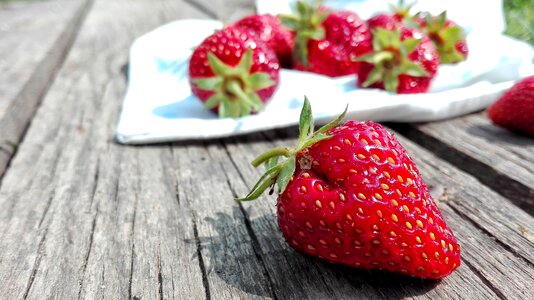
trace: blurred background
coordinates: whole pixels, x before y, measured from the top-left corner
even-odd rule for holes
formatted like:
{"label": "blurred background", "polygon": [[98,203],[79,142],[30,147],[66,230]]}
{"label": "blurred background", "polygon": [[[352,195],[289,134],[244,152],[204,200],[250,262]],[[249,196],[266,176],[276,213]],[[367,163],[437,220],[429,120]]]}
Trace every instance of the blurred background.
{"label": "blurred background", "polygon": [[[505,33],[511,36],[534,45],[534,4],[532,0],[503,0],[505,15],[507,26]],[[0,9],[9,9],[10,6],[23,4],[29,2],[39,2],[54,1],[52,0],[0,0]],[[0,20],[0,30],[2,29],[1,24],[2,20]]]}

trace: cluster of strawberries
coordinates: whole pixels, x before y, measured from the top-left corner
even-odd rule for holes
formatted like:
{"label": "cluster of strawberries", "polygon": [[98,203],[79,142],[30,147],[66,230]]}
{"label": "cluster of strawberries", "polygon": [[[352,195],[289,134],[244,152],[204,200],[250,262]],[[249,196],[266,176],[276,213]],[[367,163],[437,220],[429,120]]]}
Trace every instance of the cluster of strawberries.
{"label": "cluster of strawberries", "polygon": [[241,117],[259,111],[275,91],[279,81],[280,67],[312,72],[332,77],[357,74],[358,86],[384,89],[394,93],[419,93],[427,91],[440,63],[456,63],[466,59],[468,50],[463,29],[447,18],[445,12],[436,17],[426,13],[410,14],[410,6],[404,6],[402,2],[389,14],[379,14],[364,22],[356,13],[348,11],[334,11],[320,5],[319,1],[312,3],[298,1],[295,14],[275,16],[266,14],[248,16],[206,38],[195,50],[190,61],[189,72],[192,91],[208,108],[218,112],[221,117]]}

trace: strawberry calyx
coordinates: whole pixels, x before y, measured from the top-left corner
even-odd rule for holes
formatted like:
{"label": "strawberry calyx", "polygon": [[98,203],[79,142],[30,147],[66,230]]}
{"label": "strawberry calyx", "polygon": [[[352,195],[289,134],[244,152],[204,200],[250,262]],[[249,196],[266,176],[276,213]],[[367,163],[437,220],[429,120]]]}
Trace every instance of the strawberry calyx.
{"label": "strawberry calyx", "polygon": [[329,12],[321,7],[322,1],[315,1],[312,3],[308,3],[304,1],[296,1],[296,11],[292,14],[281,14],[278,16],[284,26],[288,27],[295,32],[293,59],[308,67],[308,42],[310,39],[321,40],[325,38],[325,31],[322,25],[323,21],[327,18]]}
{"label": "strawberry calyx", "polygon": [[462,27],[448,21],[446,11],[444,11],[436,17],[427,12],[421,12],[416,15],[416,18],[420,19],[423,23],[422,30],[428,35],[435,45],[440,55],[440,62],[443,64],[450,64],[460,62],[466,59],[466,56],[456,48],[458,42],[465,41],[466,35]]}
{"label": "strawberry calyx", "polygon": [[297,159],[298,154],[304,154],[299,156],[299,165],[301,169],[310,168],[311,162],[306,155],[306,149],[318,142],[333,137],[327,132],[338,125],[345,116],[348,106],[345,109],[336,119],[325,125],[316,131],[314,131],[314,126],[311,108],[309,101],[305,96],[304,104],[300,115],[299,128],[299,139],[297,144],[294,148],[282,147],[276,147],[260,155],[250,163],[255,167],[257,167],[264,163],[266,170],[246,197],[235,199],[239,201],[248,201],[256,199],[268,188],[277,185],[279,194],[283,193],[291,179],[296,169]]}
{"label": "strawberry calyx", "polygon": [[405,4],[404,0],[399,0],[398,4],[397,5],[391,4],[389,4],[389,8],[392,13],[396,16],[402,19],[406,19],[411,17],[411,16],[410,12],[414,5],[415,5],[415,1],[409,4]]}
{"label": "strawberry calyx", "polygon": [[383,82],[385,90],[396,94],[399,83],[399,75],[404,74],[415,77],[424,77],[430,75],[423,67],[409,59],[409,55],[417,48],[421,40],[416,38],[409,38],[402,40],[400,30],[389,30],[378,27],[373,30],[373,52],[360,56],[355,60],[366,62],[375,65],[366,80],[361,86],[368,87],[374,83]]}
{"label": "strawberry calyx", "polygon": [[253,60],[253,50],[249,48],[238,63],[234,66],[227,65],[212,53],[208,53],[208,58],[209,64],[215,75],[210,77],[193,79],[193,81],[200,89],[205,90],[214,91],[213,95],[203,104],[208,110],[218,106],[219,117],[224,118],[236,118],[249,115],[253,112],[257,112],[263,110],[264,106],[260,98],[256,92],[272,86],[276,83],[270,78],[269,74],[262,72],[251,73],[251,68]]}

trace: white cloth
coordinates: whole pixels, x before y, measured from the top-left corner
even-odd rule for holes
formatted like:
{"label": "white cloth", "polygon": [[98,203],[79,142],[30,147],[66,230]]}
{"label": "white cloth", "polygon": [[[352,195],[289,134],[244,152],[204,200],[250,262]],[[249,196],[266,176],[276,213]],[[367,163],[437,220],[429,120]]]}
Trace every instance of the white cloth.
{"label": "white cloth", "polygon": [[[469,29],[468,42],[470,52],[468,60],[456,65],[440,67],[428,94],[396,95],[373,89],[358,89],[355,84],[355,75],[334,79],[314,74],[282,69],[280,85],[273,98],[267,105],[265,111],[255,115],[236,119],[218,119],[216,115],[204,109],[200,101],[191,94],[187,78],[188,60],[193,48],[222,24],[218,21],[198,20],[180,20],[162,26],[138,38],[130,49],[129,82],[116,134],[117,141],[121,143],[136,144],[195,139],[208,139],[242,134],[296,124],[305,94],[310,100],[315,118],[320,122],[326,122],[336,116],[349,104],[347,118],[363,120],[412,122],[444,119],[483,109],[490,104],[519,78],[534,74],[534,66],[531,61],[534,56],[534,51],[530,45],[501,35],[504,25],[499,1],[484,1],[484,13],[471,15],[457,8],[461,5],[465,9],[475,9],[475,3],[483,1],[444,0],[420,0],[418,5],[423,6],[433,2],[433,13],[439,13],[439,9],[446,1],[450,16]],[[345,1],[326,1],[330,5],[354,9],[363,17],[368,17],[376,11],[387,10],[386,2],[373,0]],[[287,10],[289,6],[286,0],[257,0],[258,11],[272,13]]]}

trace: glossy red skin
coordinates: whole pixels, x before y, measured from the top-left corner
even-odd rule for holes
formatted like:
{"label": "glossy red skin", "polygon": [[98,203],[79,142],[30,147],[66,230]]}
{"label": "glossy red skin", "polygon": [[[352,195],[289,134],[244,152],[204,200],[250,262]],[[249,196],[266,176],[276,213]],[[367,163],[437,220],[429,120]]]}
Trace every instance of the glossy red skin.
{"label": "glossy red skin", "polygon": [[[298,166],[293,179],[277,200],[278,222],[283,235],[290,245],[298,251],[336,263],[368,269],[382,269],[422,278],[441,278],[451,273],[460,265],[460,248],[453,234],[445,222],[412,160],[394,136],[377,123],[352,121],[331,130],[332,138],[318,142],[311,147],[307,156],[311,163],[311,170]],[[397,223],[392,218],[392,213],[398,217]],[[407,228],[406,222],[411,223],[412,229]],[[421,221],[422,228],[418,226],[417,220]],[[416,237],[422,239],[419,244]],[[436,239],[431,239],[431,232]],[[397,176],[403,177],[401,182]],[[389,163],[388,158],[394,159]]]}
{"label": "glossy red skin", "polygon": [[325,31],[325,38],[321,40],[310,39],[308,42],[308,65],[306,66],[297,62],[294,67],[295,69],[312,72],[325,75],[332,77],[354,74],[358,72],[360,63],[353,61],[355,58],[371,51],[372,47],[371,35],[365,22],[355,13],[346,11],[339,11],[337,12],[330,12],[327,18],[323,21],[322,25]]}
{"label": "glossy red skin", "polygon": [[263,14],[261,15],[252,15],[244,18],[235,23],[234,26],[248,28],[254,33],[255,33],[257,38],[262,41],[274,50],[279,60],[282,67],[290,69],[291,65],[294,41],[294,32],[293,32],[282,25],[279,19],[275,16],[268,14]]}
{"label": "glossy red skin", "polygon": [[211,52],[228,65],[235,66],[240,60],[248,48],[253,48],[253,62],[250,73],[263,72],[268,73],[270,77],[276,84],[268,88],[257,91],[258,97],[265,103],[269,100],[274,93],[279,82],[279,73],[280,67],[279,62],[273,50],[268,47],[262,42],[257,40],[243,30],[232,27],[228,27],[216,32],[204,40],[194,51],[191,57],[189,65],[189,80],[192,92],[195,95],[204,102],[213,95],[213,91],[203,90],[199,89],[192,79],[211,77],[215,75],[208,63],[208,53]]}
{"label": "glossy red skin", "polygon": [[487,112],[490,119],[496,124],[514,131],[526,134],[534,137],[534,76],[529,76],[531,77],[524,78],[507,91],[494,103],[489,107]]}
{"label": "glossy red skin", "polygon": [[369,29],[370,30],[380,27],[389,30],[393,30],[400,29],[404,27],[403,22],[403,17],[399,15],[383,14],[379,14],[370,18],[366,21]]}
{"label": "glossy red skin", "polygon": [[[408,58],[422,66],[430,75],[425,77],[416,77],[403,74],[399,75],[399,84],[397,90],[397,94],[423,93],[428,91],[432,80],[437,72],[439,64],[439,55],[431,40],[415,29],[409,29],[405,28],[401,30],[401,40],[402,40],[414,37],[419,38],[423,37],[416,49],[408,55]],[[366,62],[362,62],[358,76],[357,84],[361,87],[374,67],[374,65]],[[378,82],[369,86],[369,88],[375,88],[384,89],[383,82]]]}

